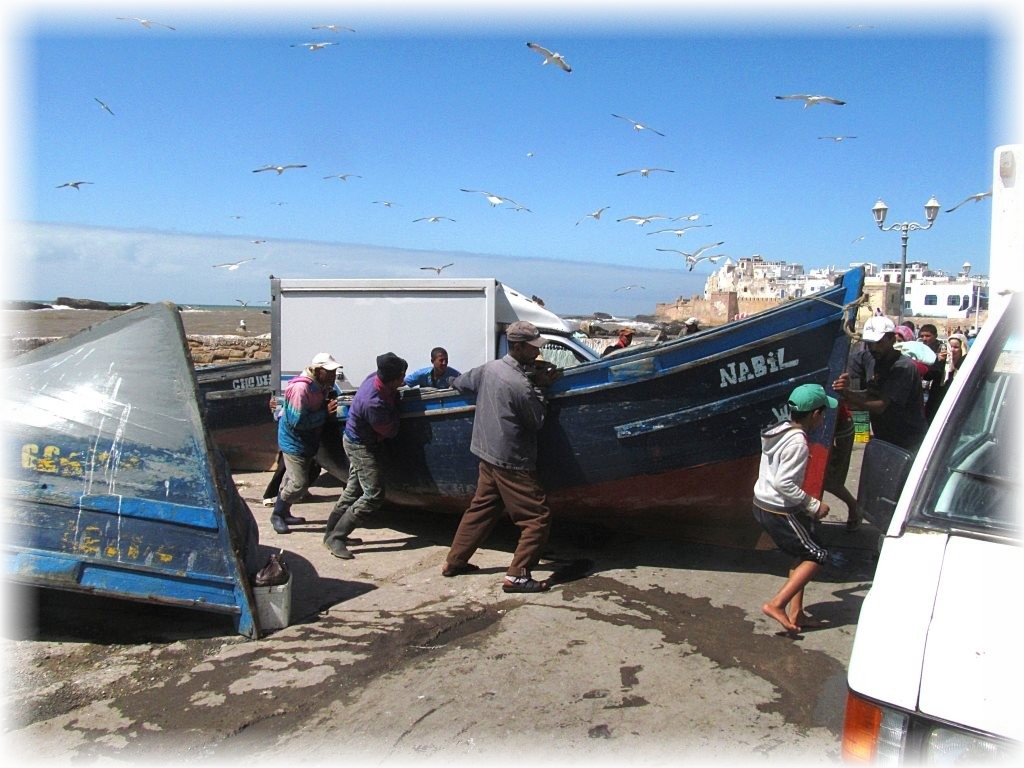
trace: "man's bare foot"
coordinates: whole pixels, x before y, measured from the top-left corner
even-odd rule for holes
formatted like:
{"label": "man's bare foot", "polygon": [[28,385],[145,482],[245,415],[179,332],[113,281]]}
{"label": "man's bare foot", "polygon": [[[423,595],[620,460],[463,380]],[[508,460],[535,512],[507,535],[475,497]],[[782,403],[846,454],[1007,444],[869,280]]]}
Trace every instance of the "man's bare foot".
{"label": "man's bare foot", "polygon": [[783,626],[784,629],[789,632],[799,632],[799,627],[791,621],[783,610],[767,603],[762,605],[762,610],[764,614],[774,619]]}
{"label": "man's bare foot", "polygon": [[815,619],[805,612],[800,612],[789,617],[790,622],[800,631],[804,628],[821,628],[827,625],[823,622]]}

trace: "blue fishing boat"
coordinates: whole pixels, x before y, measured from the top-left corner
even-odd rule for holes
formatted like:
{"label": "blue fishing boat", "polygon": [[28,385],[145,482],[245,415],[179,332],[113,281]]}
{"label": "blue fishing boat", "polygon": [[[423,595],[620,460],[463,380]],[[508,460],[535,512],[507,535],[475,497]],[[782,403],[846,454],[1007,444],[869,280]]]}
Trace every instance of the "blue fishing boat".
{"label": "blue fishing boat", "polygon": [[196,374],[200,402],[206,424],[215,443],[233,470],[250,470],[263,471],[272,468],[277,457],[276,428],[268,402],[275,389],[270,385],[271,373],[270,359],[251,359],[242,361],[197,367]]}
{"label": "blue fishing boat", "polygon": [[258,529],[208,431],[180,317],[173,304],[153,304],[123,314],[10,360],[4,374],[6,385],[2,568],[6,579],[16,583],[211,611],[231,616],[239,633],[252,637],[259,634],[250,582],[258,567]]}
{"label": "blue fishing boat", "polygon": [[[788,415],[786,400],[794,386],[812,381],[827,386],[844,369],[863,285],[862,268],[846,272],[828,289],[724,325],[662,343],[632,347],[607,357],[568,368],[550,390],[548,418],[539,438],[539,469],[554,515],[618,529],[628,528],[741,547],[757,546],[761,533],[749,510],[760,453],[760,430]],[[465,509],[475,489],[478,461],[469,451],[474,404],[453,390],[402,390],[400,433],[390,444],[388,500],[398,505],[458,513]],[[822,428],[811,437],[811,456],[804,487],[820,495],[835,418],[833,411]],[[345,463],[335,440],[323,448],[337,464]]]}

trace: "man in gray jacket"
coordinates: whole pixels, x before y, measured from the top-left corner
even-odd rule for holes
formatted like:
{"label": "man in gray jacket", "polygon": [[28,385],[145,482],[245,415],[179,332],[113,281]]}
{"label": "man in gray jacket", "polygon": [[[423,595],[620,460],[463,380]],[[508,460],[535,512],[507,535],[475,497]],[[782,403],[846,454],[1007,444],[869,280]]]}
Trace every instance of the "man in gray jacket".
{"label": "man in gray jacket", "polygon": [[474,497],[462,517],[442,572],[442,576],[451,577],[479,570],[469,560],[493,529],[503,513],[507,513],[520,532],[518,543],[503,583],[503,591],[511,593],[547,591],[548,582],[533,580],[531,570],[538,562],[550,532],[550,511],[537,475],[537,435],[544,423],[546,407],[544,391],[559,375],[554,366],[537,359],[544,341],[535,325],[519,320],[506,330],[509,351],[504,357],[477,367],[455,379],[451,385],[461,393],[474,395],[476,408],[470,450],[480,459],[478,482]]}

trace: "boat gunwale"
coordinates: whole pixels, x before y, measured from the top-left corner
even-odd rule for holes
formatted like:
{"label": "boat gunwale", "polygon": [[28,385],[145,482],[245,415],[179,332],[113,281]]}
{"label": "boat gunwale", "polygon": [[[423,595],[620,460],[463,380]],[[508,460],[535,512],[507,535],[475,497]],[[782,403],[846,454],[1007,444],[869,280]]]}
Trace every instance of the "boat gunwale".
{"label": "boat gunwale", "polygon": [[[631,352],[623,352],[612,360],[607,358],[581,364],[562,371],[565,378],[577,376],[604,365],[610,373],[618,367],[638,367],[637,362],[656,361],[679,348],[718,341],[726,335],[731,336],[748,331],[752,325],[762,325],[767,313],[786,314],[810,306],[809,302],[816,300],[832,304],[837,310],[829,315],[823,314],[808,318],[804,322],[742,344],[666,367],[652,365],[649,370],[620,380],[608,379],[598,382],[572,386],[547,394],[548,401],[563,400],[599,391],[603,392],[653,381],[705,366],[767,344],[776,344],[788,338],[826,325],[832,322],[842,322],[846,307],[829,301],[824,295],[848,292],[849,288],[843,284],[837,284],[834,288],[800,301],[799,307],[791,302],[741,320],[691,335],[651,345],[644,345]],[[451,387],[443,389],[420,391],[420,397],[401,397],[403,419],[455,413],[475,407]],[[443,402],[445,398],[454,398],[456,402],[446,406]],[[346,390],[342,395],[351,397],[355,390]],[[413,403],[422,402],[425,406],[417,409]],[[438,406],[431,408],[430,403],[442,401]]]}

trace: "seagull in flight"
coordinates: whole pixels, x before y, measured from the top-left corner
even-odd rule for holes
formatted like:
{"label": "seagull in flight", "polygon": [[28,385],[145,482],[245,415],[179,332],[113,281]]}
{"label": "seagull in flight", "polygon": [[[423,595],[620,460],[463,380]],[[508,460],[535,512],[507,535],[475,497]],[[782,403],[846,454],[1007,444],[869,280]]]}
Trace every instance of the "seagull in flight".
{"label": "seagull in flight", "polygon": [[703,225],[690,225],[675,229],[667,228],[669,229],[662,229],[646,233],[649,235],[664,233],[673,233],[678,237],[683,235],[687,231],[694,228],[705,228],[713,226],[709,224],[705,224]]}
{"label": "seagull in flight", "polygon": [[992,190],[974,194],[967,197],[950,208],[946,209],[945,213],[951,213],[964,204],[971,201],[977,202],[981,200],[992,196]]}
{"label": "seagull in flight", "polygon": [[702,261],[707,260],[714,264],[721,258],[721,254],[717,256],[702,256],[698,258],[692,259],[688,257],[686,260],[689,272],[693,270],[696,264]]}
{"label": "seagull in flight", "polygon": [[99,105],[102,109],[114,116],[113,112],[108,105],[99,99],[94,97],[94,99]]}
{"label": "seagull in flight", "polygon": [[842,142],[843,140],[850,139],[856,139],[856,136],[850,136],[839,135],[835,136],[819,136],[818,139],[821,140],[831,140],[836,143]]}
{"label": "seagull in flight", "polygon": [[795,100],[804,101],[804,109],[817,104],[822,103],[837,105],[845,105],[846,102],[833,97],[821,95],[797,94],[790,95],[782,95],[774,97],[780,100]]}
{"label": "seagull in flight", "polygon": [[287,169],[296,168],[305,168],[308,166],[304,164],[289,164],[287,165],[268,165],[254,170],[251,172],[256,173],[266,171],[276,171],[279,176]]}
{"label": "seagull in flight", "polygon": [[612,113],[612,116],[626,121],[632,124],[633,130],[638,132],[644,130],[648,130],[660,136],[666,135],[657,130],[624,116]]}
{"label": "seagull in flight", "polygon": [[224,268],[229,271],[233,271],[238,269],[241,265],[247,262],[254,260],[254,256],[250,258],[245,259],[235,262],[226,263],[211,265],[215,268]]}
{"label": "seagull in flight", "polygon": [[658,219],[667,219],[668,217],[656,214],[655,215],[645,216],[639,216],[633,215],[617,219],[618,222],[629,221],[633,221],[639,226],[644,226],[651,221]]}
{"label": "seagull in flight", "polygon": [[635,289],[645,289],[645,287],[641,285],[625,285],[617,288],[612,292],[623,291],[629,291]]}
{"label": "seagull in flight", "polygon": [[374,204],[379,204],[385,207],[391,207],[397,204],[393,201],[387,200],[379,200],[377,201],[373,201]]}
{"label": "seagull in flight", "polygon": [[87,181],[75,181],[73,182],[68,182],[57,186],[56,188],[61,188],[70,187],[74,188],[79,191],[80,185],[85,184],[93,184],[93,182]]}
{"label": "seagull in flight", "polygon": [[692,213],[687,215],[672,218],[673,221],[687,221],[694,222],[699,220],[701,216],[708,215],[704,213]]}
{"label": "seagull in flight", "polygon": [[255,239],[250,241],[251,243],[256,244],[263,244],[267,242],[265,239]]}
{"label": "seagull in flight", "polygon": [[638,173],[643,177],[649,177],[650,173],[658,171],[673,173],[675,172],[672,170],[660,168],[642,168],[640,169],[632,169],[617,173],[616,176],[622,176],[633,173]]}
{"label": "seagull in flight", "polygon": [[850,244],[854,244],[864,239],[866,235],[861,235],[852,240]]}
{"label": "seagull in flight", "polygon": [[607,210],[610,206],[605,206],[600,208],[593,212],[589,213],[577,220],[576,225],[577,225],[585,219],[588,218],[592,218],[596,220],[599,220],[603,211]]}
{"label": "seagull in flight", "polygon": [[722,256],[701,256],[701,254],[710,249],[724,244],[724,240],[719,242],[702,246],[691,253],[679,250],[658,248],[656,250],[664,252],[674,252],[684,256],[689,270],[692,271],[696,264],[704,260],[709,260],[714,264]]}
{"label": "seagull in flight", "polygon": [[324,176],[323,179],[332,179],[336,178],[342,181],[345,181],[350,178],[363,178],[362,176],[355,174],[335,174],[333,175]]}
{"label": "seagull in flight", "polygon": [[340,44],[332,41],[328,41],[326,42],[313,42],[298,44],[292,44],[291,47],[303,47],[311,51],[321,50],[329,46]]}
{"label": "seagull in flight", "polygon": [[352,28],[335,24],[327,24],[325,25],[316,25],[312,27],[313,30],[317,30],[322,29],[330,31],[336,33],[342,30],[352,32],[356,32]]}
{"label": "seagull in flight", "polygon": [[454,263],[449,263],[444,265],[438,266],[423,266],[419,268],[422,270],[430,270],[434,271],[437,275],[441,274],[442,270],[454,265]]}
{"label": "seagull in flight", "polygon": [[573,70],[561,54],[557,52],[553,52],[536,43],[528,42],[526,44],[528,48],[544,56],[544,60],[541,65],[545,65],[552,63],[556,65],[568,73]]}
{"label": "seagull in flight", "polygon": [[509,198],[504,198],[504,201],[510,204],[513,212],[532,212],[532,210],[525,206]]}
{"label": "seagull in flight", "polygon": [[430,216],[428,217],[421,217],[413,220],[413,222],[426,221],[431,223],[435,223],[444,220],[455,222],[455,220],[445,216]]}
{"label": "seagull in flight", "polygon": [[135,21],[139,23],[144,27],[148,29],[152,28],[153,25],[159,26],[174,31],[174,27],[161,23],[146,19],[131,17],[116,17],[117,20],[122,20]]}
{"label": "seagull in flight", "polygon": [[236,298],[236,302],[240,303],[243,308],[245,308],[248,306],[248,302]]}
{"label": "seagull in flight", "polygon": [[460,191],[471,193],[483,194],[493,208],[504,202],[512,202],[507,198],[500,196],[494,194],[483,190],[479,190],[460,188]]}

